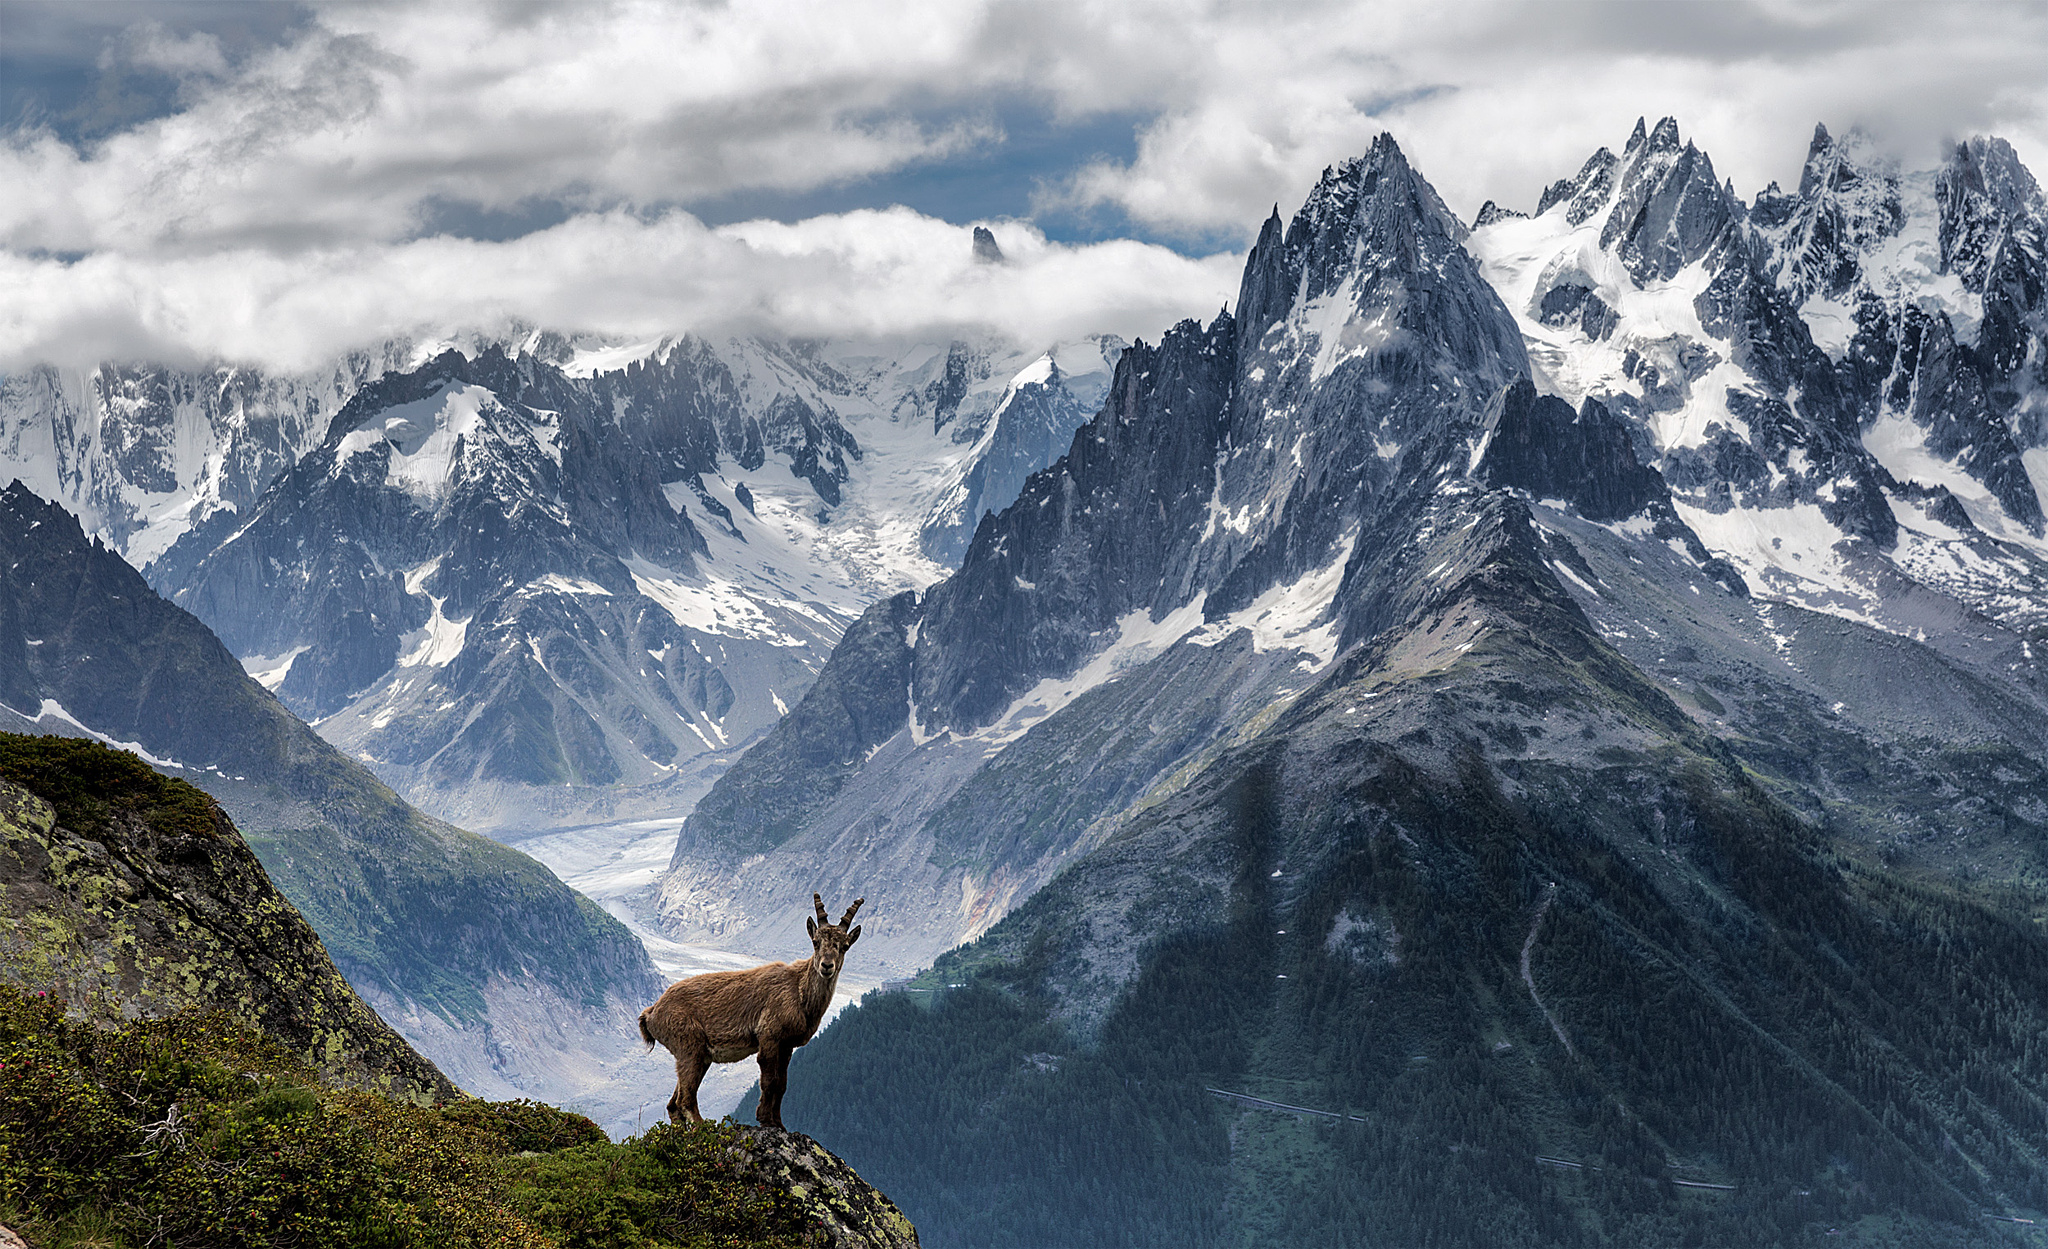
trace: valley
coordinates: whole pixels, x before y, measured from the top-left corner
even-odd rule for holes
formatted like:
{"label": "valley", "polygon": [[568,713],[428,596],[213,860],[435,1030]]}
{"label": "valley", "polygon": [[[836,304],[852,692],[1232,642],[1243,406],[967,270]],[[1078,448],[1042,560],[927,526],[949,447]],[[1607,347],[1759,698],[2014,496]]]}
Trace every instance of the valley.
{"label": "valley", "polygon": [[[1468,225],[1387,133],[1261,225],[1231,306],[1131,343],[1104,334],[1060,343],[571,337],[540,330],[389,345],[301,378],[127,368],[7,378],[0,415],[20,542],[51,521],[70,528],[39,581],[85,590],[0,611],[0,700],[26,725],[136,746],[217,796],[371,1005],[465,1089],[567,1104],[628,1137],[662,1114],[669,1062],[640,1052],[631,1016],[669,978],[804,954],[811,892],[868,896],[867,931],[817,1040],[797,1054],[788,1102],[943,1244],[1335,1244],[1368,1225],[1405,1244],[1783,1243],[1843,1226],[1868,1243],[2020,1244],[2048,1205],[2048,671],[2048,197],[2002,139],[1961,140],[1934,169],[1905,170],[1863,136],[1815,129],[1798,182],[1743,198],[1667,117],[1552,183],[1528,212],[1488,203]],[[500,871],[555,909],[533,950],[450,984],[388,898],[430,911],[432,846],[480,882]],[[198,684],[257,710],[327,782],[245,766],[170,716],[197,669],[149,649],[173,631],[208,662]],[[714,1068],[705,1109],[749,1113],[752,1065]],[[396,858],[360,835],[363,803],[425,840]],[[601,948],[612,980],[578,997],[571,949]],[[103,676],[117,644],[140,681]]]}

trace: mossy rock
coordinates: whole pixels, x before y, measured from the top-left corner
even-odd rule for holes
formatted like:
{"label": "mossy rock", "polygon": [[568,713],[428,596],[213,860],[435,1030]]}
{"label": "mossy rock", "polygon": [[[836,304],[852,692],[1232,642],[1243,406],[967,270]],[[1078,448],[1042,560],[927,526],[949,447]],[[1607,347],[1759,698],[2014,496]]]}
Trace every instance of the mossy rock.
{"label": "mossy rock", "polygon": [[168,1015],[190,1008],[219,1009],[274,1039],[335,1080],[429,1103],[452,1096],[455,1087],[367,1006],[344,979],[313,930],[273,884],[226,814],[208,795],[183,781],[162,776],[132,755],[76,738],[0,736],[0,979],[64,999],[77,1016],[105,1023]]}
{"label": "mossy rock", "polygon": [[741,1178],[758,1182],[791,1194],[806,1217],[824,1229],[827,1244],[834,1249],[914,1249],[919,1244],[915,1227],[892,1201],[859,1176],[850,1166],[807,1135],[763,1127],[737,1126],[725,1152]]}

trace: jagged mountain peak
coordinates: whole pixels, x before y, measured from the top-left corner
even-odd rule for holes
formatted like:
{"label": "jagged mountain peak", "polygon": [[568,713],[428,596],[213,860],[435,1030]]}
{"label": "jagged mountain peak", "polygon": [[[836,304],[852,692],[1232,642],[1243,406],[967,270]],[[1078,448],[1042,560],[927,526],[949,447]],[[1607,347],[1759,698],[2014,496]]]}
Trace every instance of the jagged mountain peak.
{"label": "jagged mountain peak", "polygon": [[1863,272],[1863,256],[1897,235],[1907,222],[1898,163],[1862,131],[1853,129],[1837,138],[1822,124],[1817,124],[1796,192],[1788,195],[1774,187],[1758,196],[1750,214],[1755,225],[1769,243],[1767,269],[1795,303],[1817,294],[1832,300],[1844,300]]}
{"label": "jagged mountain peak", "polygon": [[[1991,140],[1958,146],[1944,170],[1907,172],[1870,135],[1816,126],[1795,192],[1772,188],[1745,209],[1714,176],[1706,154],[1661,122],[1614,163],[1593,159],[1579,181],[1611,191],[1546,195],[1546,213],[1531,221],[1500,218],[1474,236],[1489,277],[1522,321],[1539,386],[1576,404],[1594,397],[1630,422],[1644,458],[1662,470],[1686,519],[1761,592],[1877,621],[1844,587],[1876,572],[1854,569],[1858,539],[1998,615],[2012,604],[1952,574],[1942,544],[2038,540],[2042,517],[2037,479],[2045,424],[2028,416],[2042,387],[2027,376],[2042,307],[2038,212],[2029,212],[2031,179]],[[1934,517],[1928,507],[1971,518],[1967,530]],[[2028,559],[1982,547],[1984,559]]]}
{"label": "jagged mountain peak", "polygon": [[1605,204],[1612,189],[1612,174],[1619,162],[1610,149],[1603,146],[1592,154],[1573,178],[1559,180],[1551,184],[1539,199],[1535,214],[1540,216],[1559,203],[1567,204],[1566,216],[1575,225],[1580,224]]}
{"label": "jagged mountain peak", "polygon": [[[1639,282],[1667,281],[1686,266],[1707,256],[1721,241],[1730,224],[1742,217],[1742,206],[1716,177],[1710,158],[1690,141],[1682,142],[1676,118],[1666,117],[1640,142],[1633,139],[1612,174],[1612,193],[1602,205],[1607,213],[1600,237],[1601,246],[1613,250]],[[1575,224],[1597,213],[1589,202],[1574,202]]]}
{"label": "jagged mountain peak", "polygon": [[1837,194],[1871,176],[1896,177],[1899,167],[1897,158],[1885,150],[1873,135],[1859,127],[1852,127],[1839,136],[1833,135],[1824,123],[1816,123],[1796,194],[1803,198],[1826,192]]}
{"label": "jagged mountain peak", "polygon": [[1329,168],[1283,232],[1277,214],[1267,222],[1247,261],[1238,300],[1239,353],[1270,356],[1246,375],[1251,385],[1277,385],[1307,362],[1305,381],[1315,383],[1353,360],[1373,371],[1429,371],[1466,386],[1503,384],[1523,366],[1518,338],[1462,245],[1470,233],[1389,135],[1381,134],[1366,153]]}
{"label": "jagged mountain peak", "polygon": [[2025,306],[2040,304],[2044,236],[2048,236],[2048,207],[2040,187],[2007,141],[1997,137],[1977,136],[1956,145],[1936,177],[1935,196],[1939,210],[1939,238],[1942,267],[1958,277],[1966,290],[1980,294],[1993,286],[2017,284],[2021,289],[2012,293]]}
{"label": "jagged mountain peak", "polygon": [[1957,144],[1946,163],[1946,172],[1963,192],[1984,196],[2001,214],[2012,215],[2041,211],[2044,205],[2043,192],[2034,176],[2023,164],[2009,142],[2001,137],[1978,135]]}
{"label": "jagged mountain peak", "polygon": [[328,427],[327,436],[330,440],[359,426],[368,416],[391,407],[427,398],[452,382],[469,383],[516,400],[522,381],[519,367],[500,345],[492,342],[472,356],[451,345],[411,369],[389,373],[366,384],[336,412]]}
{"label": "jagged mountain peak", "polygon": [[1427,182],[1415,173],[1391,135],[1380,134],[1366,153],[1327,168],[1289,224],[1283,227],[1277,204],[1247,262],[1236,314],[1245,333],[1255,342],[1276,317],[1298,302],[1327,296],[1370,259],[1374,266],[1412,271],[1430,255],[1462,242],[1468,231]]}
{"label": "jagged mountain peak", "polygon": [[1286,231],[1286,244],[1293,264],[1307,281],[1304,295],[1312,299],[1333,290],[1362,252],[1411,262],[1424,237],[1434,235],[1461,243],[1468,232],[1428,182],[1413,170],[1392,135],[1381,132],[1366,153],[1327,168]]}

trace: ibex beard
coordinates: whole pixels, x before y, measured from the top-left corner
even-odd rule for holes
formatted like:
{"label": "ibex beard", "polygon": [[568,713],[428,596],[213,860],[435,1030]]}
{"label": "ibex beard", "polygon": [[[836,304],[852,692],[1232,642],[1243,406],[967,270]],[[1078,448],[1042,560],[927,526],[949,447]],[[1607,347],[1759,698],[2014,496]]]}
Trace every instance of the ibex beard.
{"label": "ibex beard", "polygon": [[762,1125],[785,1131],[780,1112],[791,1053],[811,1039],[830,1005],[847,952],[861,934],[861,927],[848,927],[865,899],[856,899],[836,925],[829,923],[821,895],[813,894],[816,919],[805,919],[814,949],[812,957],[793,963],[770,963],[748,969],[701,974],[675,983],[639,1015],[639,1031],[650,1050],[658,1042],[674,1055],[678,1084],[666,1107],[671,1122],[702,1122],[696,1094],[711,1063],[732,1063],[758,1054],[761,1091],[756,1117]]}

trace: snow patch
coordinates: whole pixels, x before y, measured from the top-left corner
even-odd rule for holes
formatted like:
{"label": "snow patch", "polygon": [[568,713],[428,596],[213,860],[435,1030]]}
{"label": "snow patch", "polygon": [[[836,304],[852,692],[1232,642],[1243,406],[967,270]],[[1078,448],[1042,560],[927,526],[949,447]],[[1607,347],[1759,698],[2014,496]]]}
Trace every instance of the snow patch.
{"label": "snow patch", "polygon": [[560,574],[550,573],[528,583],[522,590],[527,594],[547,591],[572,595],[611,597],[611,592],[600,585],[586,579],[568,577]]}
{"label": "snow patch", "polygon": [[599,374],[624,370],[629,366],[655,356],[667,342],[667,338],[657,338],[613,344],[595,345],[578,344],[572,348],[571,359],[559,367],[567,377],[589,378]]}
{"label": "snow patch", "polygon": [[[424,628],[401,635],[401,655],[397,662],[400,667],[424,666],[437,668],[446,665],[459,655],[464,647],[468,620],[450,621],[443,613],[445,598],[433,597],[432,613]],[[389,717],[389,711],[381,714],[374,727],[380,727]]]}
{"label": "snow patch", "polygon": [[[714,573],[680,574],[635,556],[625,562],[640,593],[658,603],[678,625],[707,634],[756,640],[780,647],[804,648],[818,641],[821,634],[843,629],[843,625],[812,605],[793,599],[769,596]],[[792,619],[815,627],[793,633]]]}
{"label": "snow patch", "polygon": [[1797,503],[1782,507],[1758,508],[1735,507],[1719,514],[1675,500],[1681,518],[1712,552],[1729,560],[1740,571],[1760,600],[1775,597],[1896,632],[1879,614],[1881,597],[1851,571],[1838,546],[1848,540],[1826,517],[1817,503]]}
{"label": "snow patch", "polygon": [[1207,624],[1190,636],[1190,642],[1212,647],[1241,630],[1249,630],[1256,653],[1292,648],[1305,652],[1309,660],[1304,666],[1312,670],[1326,666],[1335,658],[1338,642],[1338,626],[1332,606],[1358,539],[1355,532],[1344,538],[1339,552],[1331,561],[1290,583],[1271,587],[1246,607]]}
{"label": "snow patch", "polygon": [[[1896,478],[1948,489],[1962,505],[1972,522],[1990,536],[2031,548],[2038,553],[2048,556],[2048,542],[2011,519],[1986,486],[1953,462],[1940,458],[1926,445],[1927,431],[1902,414],[1887,411],[1863,434],[1864,447]],[[2022,453],[2022,461],[2042,498],[2048,497],[2048,448],[2036,448]]]}
{"label": "snow patch", "polygon": [[255,656],[243,657],[240,661],[246,673],[266,689],[274,693],[286,677],[292,664],[298,656],[311,649],[309,645],[300,645],[282,654],[275,656]]}
{"label": "snow patch", "polygon": [[[1129,612],[1117,620],[1115,639],[1078,670],[1065,678],[1046,678],[1012,703],[1001,718],[972,736],[996,746],[1007,745],[1090,690],[1148,663],[1203,625],[1204,592],[1156,622],[1145,609]],[[913,721],[913,734],[921,742],[929,739]]]}
{"label": "snow patch", "polygon": [[[1713,279],[1703,260],[1688,266],[1668,281],[1639,287],[1619,259],[1599,246],[1605,215],[1597,214],[1578,227],[1571,226],[1561,210],[1535,217],[1501,219],[1473,232],[1466,246],[1518,322],[1538,389],[1580,407],[1586,398],[1623,394],[1643,396],[1640,368],[1632,379],[1627,366],[1631,353],[1641,359],[1671,354],[1687,342],[1712,349],[1720,361],[1684,387],[1680,406],[1650,415],[1652,431],[1661,450],[1701,445],[1710,425],[1742,426],[1727,410],[1726,390],[1750,386],[1750,378],[1732,363],[1726,343],[1704,332],[1694,304]],[[1604,339],[1590,339],[1576,320],[1561,326],[1546,325],[1536,314],[1544,294],[1560,283],[1585,287],[1617,314],[1617,330]]]}
{"label": "snow patch", "polygon": [[186,765],[167,758],[158,758],[138,743],[117,740],[86,725],[75,717],[57,701],[45,698],[41,701],[38,713],[30,719],[38,723],[47,718],[69,724],[105,745],[133,753],[155,767],[189,771]]}
{"label": "snow patch", "polygon": [[1560,561],[1546,561],[1549,567],[1555,572],[1586,593],[1597,599],[1603,598],[1594,587],[1579,576],[1567,565]]}

